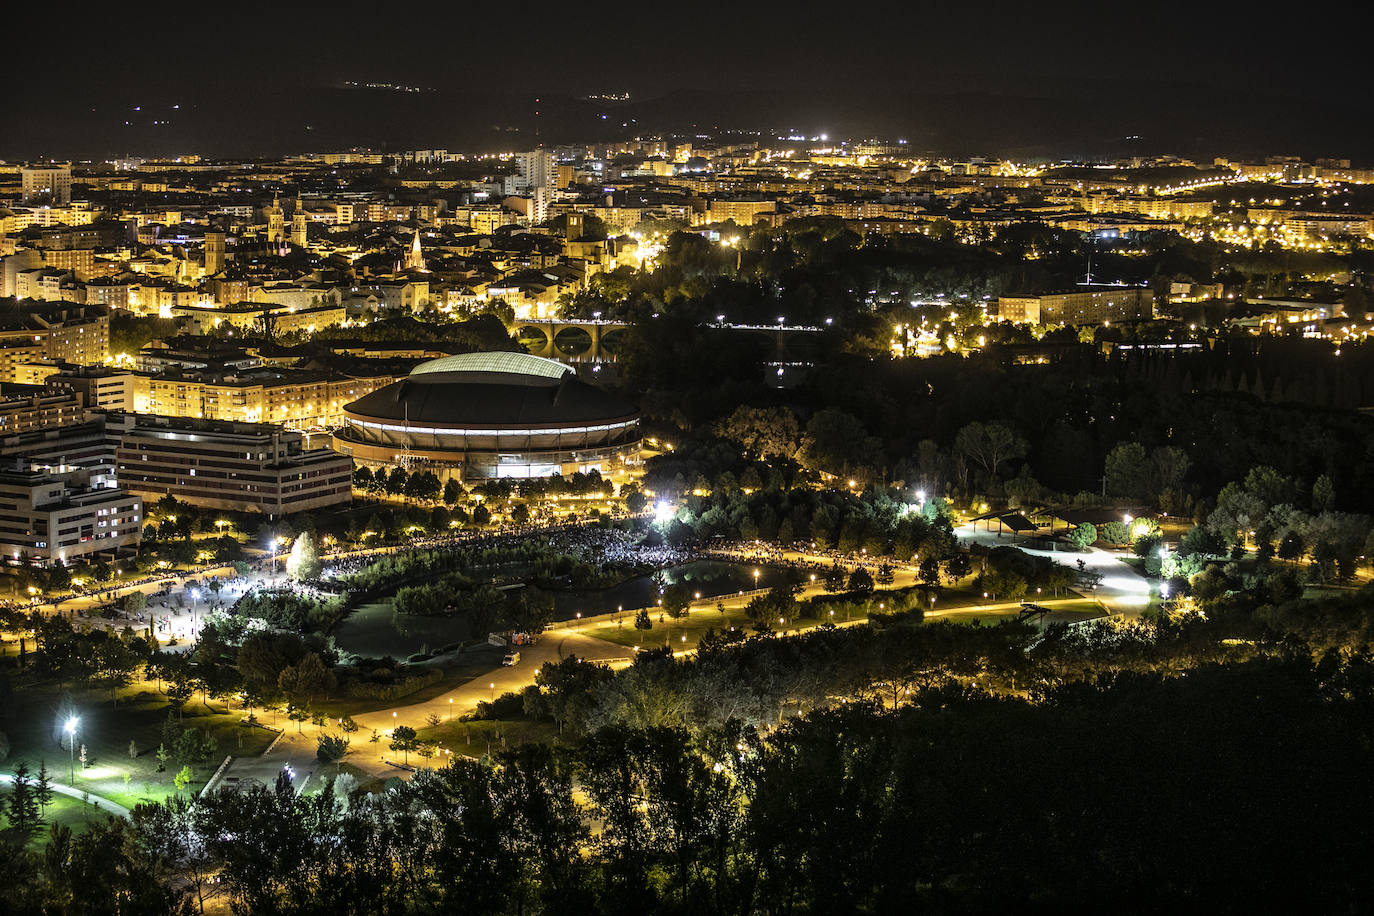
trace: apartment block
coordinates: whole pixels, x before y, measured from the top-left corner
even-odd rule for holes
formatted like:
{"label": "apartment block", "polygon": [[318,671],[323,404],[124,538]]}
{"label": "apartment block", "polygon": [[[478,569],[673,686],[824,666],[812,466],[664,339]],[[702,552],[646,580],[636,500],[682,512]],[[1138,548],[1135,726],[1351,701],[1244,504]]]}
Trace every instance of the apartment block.
{"label": "apartment block", "polygon": [[143,515],[141,498],[122,489],[94,485],[89,470],[65,468],[55,473],[38,470],[0,470],[0,551],[8,563],[34,563],[47,566],[70,563],[97,555],[113,556],[123,548],[136,548],[140,541]]}

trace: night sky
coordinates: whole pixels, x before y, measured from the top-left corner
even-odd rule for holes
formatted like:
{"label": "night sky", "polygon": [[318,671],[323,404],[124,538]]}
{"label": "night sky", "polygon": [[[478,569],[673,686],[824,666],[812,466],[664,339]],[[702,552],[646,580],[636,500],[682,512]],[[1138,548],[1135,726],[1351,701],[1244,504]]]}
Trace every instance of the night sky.
{"label": "night sky", "polygon": [[[1199,4],[827,4],[510,4],[333,4],[283,10],[272,4],[129,7],[53,21],[50,8],[27,5],[12,43],[20,92],[8,98],[0,157],[156,154],[264,155],[344,145],[513,149],[537,142],[590,141],[658,131],[691,133],[726,127],[904,138],[931,152],[1060,156],[1166,152],[1244,155],[1262,152],[1374,157],[1361,25],[1335,20],[1316,29],[1232,5],[1223,11],[1198,11]],[[427,90],[408,94],[342,88],[347,81],[397,83]],[[579,95],[631,91],[632,103],[607,107],[578,101]]]}

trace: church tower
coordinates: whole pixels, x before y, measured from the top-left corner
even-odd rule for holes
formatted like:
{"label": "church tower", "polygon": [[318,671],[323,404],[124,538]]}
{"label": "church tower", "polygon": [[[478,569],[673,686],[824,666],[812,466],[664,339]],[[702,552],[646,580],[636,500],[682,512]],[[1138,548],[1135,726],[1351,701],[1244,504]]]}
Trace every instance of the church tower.
{"label": "church tower", "polygon": [[411,245],[405,259],[404,268],[408,270],[426,271],[426,268],[421,246],[418,226],[415,230]]}
{"label": "church tower", "polygon": [[204,272],[206,276],[213,276],[225,268],[225,232],[217,229],[207,229],[205,233],[204,252]]}
{"label": "church tower", "polygon": [[308,238],[306,212],[299,190],[292,219],[291,244],[302,249],[307,247]]}
{"label": "church tower", "polygon": [[284,215],[279,203],[278,197],[275,193],[272,205],[266,209],[267,225],[267,238],[269,243],[280,243],[284,241]]}

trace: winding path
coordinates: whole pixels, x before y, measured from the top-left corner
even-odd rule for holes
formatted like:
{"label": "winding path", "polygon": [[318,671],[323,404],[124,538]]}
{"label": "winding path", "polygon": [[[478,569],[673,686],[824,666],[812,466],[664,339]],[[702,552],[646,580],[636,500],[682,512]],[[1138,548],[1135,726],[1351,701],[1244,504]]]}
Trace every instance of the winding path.
{"label": "winding path", "polygon": [[[130,809],[103,797],[63,784],[49,782],[53,792],[77,799],[88,798],[93,805],[109,813],[126,819],[130,817],[131,813]],[[0,782],[13,783],[14,777],[10,774],[0,774]]]}

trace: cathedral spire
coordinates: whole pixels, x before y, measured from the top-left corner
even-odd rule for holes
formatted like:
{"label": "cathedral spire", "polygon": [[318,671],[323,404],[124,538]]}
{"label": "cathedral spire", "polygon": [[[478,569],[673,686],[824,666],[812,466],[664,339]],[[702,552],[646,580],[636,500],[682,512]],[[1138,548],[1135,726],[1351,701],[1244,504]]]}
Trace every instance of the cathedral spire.
{"label": "cathedral spire", "polygon": [[416,227],[410,248],[405,260],[405,269],[410,270],[425,271],[426,267],[423,255],[418,227]]}

